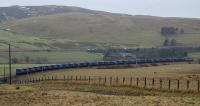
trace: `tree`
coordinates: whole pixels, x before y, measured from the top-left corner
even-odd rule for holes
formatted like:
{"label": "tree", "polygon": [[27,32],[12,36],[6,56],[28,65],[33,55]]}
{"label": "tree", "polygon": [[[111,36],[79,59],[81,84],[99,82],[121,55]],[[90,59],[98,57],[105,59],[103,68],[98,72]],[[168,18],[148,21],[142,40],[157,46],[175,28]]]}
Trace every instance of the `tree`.
{"label": "tree", "polygon": [[164,43],[163,41],[163,46],[169,46],[169,40],[167,39],[165,39]]}
{"label": "tree", "polygon": [[162,27],[161,30],[161,34],[166,36],[167,35],[173,35],[177,34],[178,28],[172,27]]}
{"label": "tree", "polygon": [[177,45],[177,41],[174,39],[172,39],[170,45],[171,46],[176,46]]}

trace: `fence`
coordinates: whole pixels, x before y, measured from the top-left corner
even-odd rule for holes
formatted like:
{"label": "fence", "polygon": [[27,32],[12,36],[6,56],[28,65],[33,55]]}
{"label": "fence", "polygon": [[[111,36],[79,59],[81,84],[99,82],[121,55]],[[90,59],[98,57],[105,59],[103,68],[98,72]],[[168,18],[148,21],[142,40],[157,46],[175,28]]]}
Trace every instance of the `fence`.
{"label": "fence", "polygon": [[23,84],[34,83],[44,81],[64,81],[70,83],[89,84],[107,85],[114,86],[132,86],[144,88],[155,89],[163,90],[176,91],[194,91],[199,92],[200,90],[200,80],[180,80],[176,79],[158,78],[144,78],[126,77],[114,77],[90,76],[63,76],[63,78],[57,78],[57,76],[47,76],[45,77],[35,78],[31,78],[24,80],[19,80],[18,79],[17,84]]}

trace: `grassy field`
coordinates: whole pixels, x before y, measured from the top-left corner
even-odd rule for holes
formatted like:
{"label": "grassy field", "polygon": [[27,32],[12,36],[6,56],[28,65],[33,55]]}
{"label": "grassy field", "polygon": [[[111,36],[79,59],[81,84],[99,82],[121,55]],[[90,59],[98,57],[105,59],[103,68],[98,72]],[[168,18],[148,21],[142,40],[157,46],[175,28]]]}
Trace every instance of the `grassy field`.
{"label": "grassy field", "polygon": [[[99,61],[103,59],[103,55],[99,53],[90,53],[78,51],[74,51],[58,52],[60,51],[56,52],[57,51],[53,52],[13,52],[12,54],[12,58],[17,58],[19,62],[22,61],[20,62],[24,63],[22,62],[27,63],[24,61],[26,57],[29,57],[29,62],[33,62],[31,63],[37,62],[37,58],[43,58],[47,59],[45,60],[46,62],[45,63],[55,64],[62,63],[76,62],[91,61]],[[3,62],[6,63],[8,62],[8,56],[7,52],[4,52],[0,54],[0,60],[3,64]]]}
{"label": "grassy field", "polygon": [[190,105],[192,106],[196,106],[200,105],[200,98],[199,94],[192,93],[186,94],[188,93],[175,93],[165,92],[150,90],[140,89],[132,87],[114,86],[107,86],[85,85],[74,85],[62,83],[46,82],[45,83],[33,84],[25,86],[19,86],[19,90],[15,89],[16,87],[17,86],[0,85],[0,100],[1,106],[22,106],[26,105],[33,106],[42,106],[46,105],[61,106],[69,106],[67,105],[74,106],[117,106],[142,106],[146,105],[153,106],[157,105],[162,106],[168,106],[166,105],[175,106],[186,106]]}
{"label": "grassy field", "polygon": [[38,37],[31,36],[20,34],[13,33],[1,30],[0,31],[0,49],[7,49],[8,47],[9,46],[5,43],[11,43],[12,47],[12,49],[16,49],[14,50],[21,49],[47,49],[51,48],[51,44],[50,46],[51,41],[50,40],[42,39]]}

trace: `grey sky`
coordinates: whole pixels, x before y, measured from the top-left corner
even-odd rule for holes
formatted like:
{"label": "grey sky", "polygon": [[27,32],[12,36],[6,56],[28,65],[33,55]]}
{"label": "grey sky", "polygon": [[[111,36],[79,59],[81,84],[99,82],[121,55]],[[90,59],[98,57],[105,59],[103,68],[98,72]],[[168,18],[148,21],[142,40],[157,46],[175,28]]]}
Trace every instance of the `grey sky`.
{"label": "grey sky", "polygon": [[86,8],[95,10],[99,10],[111,12],[120,13],[125,13],[135,15],[151,15],[155,16],[174,17],[189,17],[200,18],[200,11],[199,13],[200,7],[200,0],[0,0],[0,6],[22,5],[24,6],[31,5],[59,5],[74,6]]}

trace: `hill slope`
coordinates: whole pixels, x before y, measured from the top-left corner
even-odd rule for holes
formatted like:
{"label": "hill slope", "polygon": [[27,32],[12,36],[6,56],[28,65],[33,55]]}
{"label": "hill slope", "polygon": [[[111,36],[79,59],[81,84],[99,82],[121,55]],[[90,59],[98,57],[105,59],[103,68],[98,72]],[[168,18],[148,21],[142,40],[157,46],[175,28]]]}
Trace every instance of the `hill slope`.
{"label": "hill slope", "polygon": [[50,15],[41,16],[22,19],[15,21],[10,22],[3,25],[2,29],[12,32],[31,35],[39,37],[47,38],[58,39],[58,38],[64,40],[61,42],[55,42],[55,44],[64,47],[68,45],[72,42],[75,44],[69,46],[81,45],[86,43],[91,46],[92,45],[99,46],[98,45],[114,46],[112,45],[119,46],[131,46],[131,47],[135,46],[150,47],[161,46],[166,37],[160,34],[160,28],[167,26],[171,26],[183,29],[185,33],[181,35],[177,35],[169,37],[171,39],[176,39],[179,44],[186,45],[200,45],[200,20],[198,19],[169,18],[165,18],[148,16],[133,16],[120,14],[116,14],[93,11],[92,13],[90,9],[90,12],[76,11],[77,12],[71,11],[66,13]]}
{"label": "hill slope", "polygon": [[77,7],[63,6],[49,5],[45,5],[47,6],[18,6],[4,7],[0,7],[0,22],[2,22],[12,20],[21,19],[30,17],[39,16],[43,16],[47,15],[63,13],[74,12],[85,12],[89,13],[92,12],[90,13],[96,12],[90,10]]}

